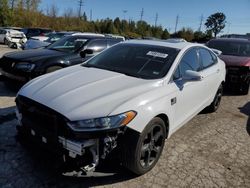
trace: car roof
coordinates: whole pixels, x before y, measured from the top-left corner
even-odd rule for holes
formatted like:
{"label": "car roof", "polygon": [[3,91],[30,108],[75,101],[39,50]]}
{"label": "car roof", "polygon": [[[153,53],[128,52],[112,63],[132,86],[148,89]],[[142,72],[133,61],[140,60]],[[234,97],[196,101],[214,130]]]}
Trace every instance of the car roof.
{"label": "car roof", "polygon": [[231,42],[250,42],[250,40],[249,39],[239,38],[215,38],[217,39],[212,39],[208,42],[213,41],[221,41],[228,42],[226,41]]}
{"label": "car roof", "polygon": [[183,42],[174,43],[165,41],[157,40],[128,40],[130,41],[125,41],[125,43],[134,44],[138,44],[153,45],[167,47],[173,48],[180,49],[180,50],[185,48],[188,47],[193,47],[197,46],[204,47],[204,45],[198,44],[197,43]]}

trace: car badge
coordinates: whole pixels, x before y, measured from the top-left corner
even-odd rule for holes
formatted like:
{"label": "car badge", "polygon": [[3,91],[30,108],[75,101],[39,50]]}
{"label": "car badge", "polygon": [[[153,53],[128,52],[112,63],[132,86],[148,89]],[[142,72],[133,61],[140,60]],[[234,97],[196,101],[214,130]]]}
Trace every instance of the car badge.
{"label": "car badge", "polygon": [[15,63],[12,63],[11,67],[13,68],[15,65]]}

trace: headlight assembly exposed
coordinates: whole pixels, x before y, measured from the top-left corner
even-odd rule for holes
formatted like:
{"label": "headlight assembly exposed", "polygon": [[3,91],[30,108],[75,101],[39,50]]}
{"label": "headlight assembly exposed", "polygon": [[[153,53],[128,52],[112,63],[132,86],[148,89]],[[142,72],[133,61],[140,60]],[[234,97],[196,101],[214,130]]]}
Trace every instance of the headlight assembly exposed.
{"label": "headlight assembly exposed", "polygon": [[135,116],[136,116],[136,112],[134,111],[130,111],[124,113],[112,116],[100,118],[90,119],[78,121],[71,122],[67,123],[70,128],[75,131],[87,131],[102,130],[116,128],[127,125],[130,121],[132,121]]}
{"label": "headlight assembly exposed", "polygon": [[16,65],[15,63],[15,68],[23,71],[28,72],[32,71],[35,67],[35,64],[27,63],[17,63]]}

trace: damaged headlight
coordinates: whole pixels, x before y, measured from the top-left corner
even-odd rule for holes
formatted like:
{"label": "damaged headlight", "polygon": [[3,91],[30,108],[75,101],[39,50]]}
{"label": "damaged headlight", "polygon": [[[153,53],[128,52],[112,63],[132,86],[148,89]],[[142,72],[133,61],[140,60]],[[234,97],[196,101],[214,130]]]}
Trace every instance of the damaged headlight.
{"label": "damaged headlight", "polygon": [[85,131],[102,130],[114,128],[118,128],[118,127],[127,125],[136,115],[136,112],[132,111],[130,111],[118,115],[100,118],[90,119],[72,122],[67,123],[70,128],[75,131]]}
{"label": "damaged headlight", "polygon": [[35,67],[35,64],[27,63],[18,63],[15,65],[15,69],[18,69],[23,71],[28,72],[32,71]]}

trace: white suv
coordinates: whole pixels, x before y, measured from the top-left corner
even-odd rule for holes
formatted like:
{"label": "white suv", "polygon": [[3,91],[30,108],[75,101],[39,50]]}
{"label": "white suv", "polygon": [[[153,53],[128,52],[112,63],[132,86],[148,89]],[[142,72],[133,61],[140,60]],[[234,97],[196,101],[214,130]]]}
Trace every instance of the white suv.
{"label": "white suv", "polygon": [[[187,43],[172,43],[157,41],[134,40],[118,44],[106,50],[84,63],[36,78],[25,85],[19,92],[16,99],[17,107],[17,116],[20,123],[18,127],[19,135],[24,135],[27,139],[36,140],[46,146],[62,150],[65,161],[75,159],[76,163],[81,165],[75,169],[64,174],[66,175],[81,176],[93,171],[101,159],[105,159],[116,147],[121,155],[122,164],[136,174],[144,174],[154,167],[162,152],[166,138],[170,137],[174,132],[205,108],[212,112],[216,111],[219,105],[222,94],[222,86],[225,80],[225,64],[209,48],[197,44]],[[89,49],[86,53],[91,53]]]}

